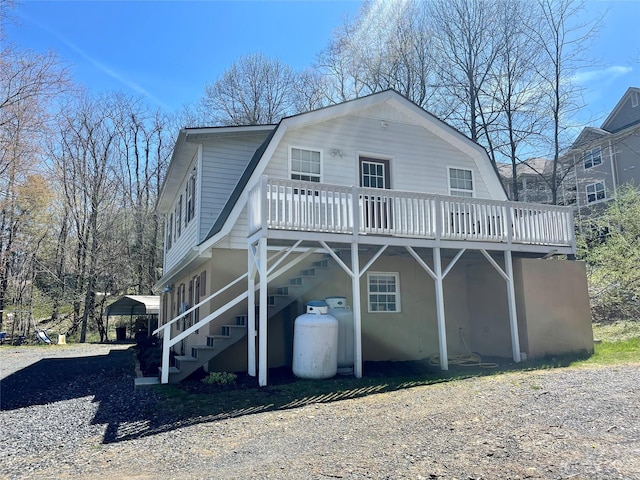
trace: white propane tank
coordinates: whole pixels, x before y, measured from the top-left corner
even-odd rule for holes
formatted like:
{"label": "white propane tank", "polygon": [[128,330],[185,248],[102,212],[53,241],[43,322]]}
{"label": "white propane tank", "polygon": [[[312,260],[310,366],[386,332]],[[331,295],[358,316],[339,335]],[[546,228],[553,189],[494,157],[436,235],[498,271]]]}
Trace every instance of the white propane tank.
{"label": "white propane tank", "polygon": [[345,296],[335,296],[333,297],[327,297],[325,300],[329,308],[327,312],[338,320],[338,373],[352,373],[354,365],[354,324],[353,313],[351,309],[347,307]]}
{"label": "white propane tank", "polygon": [[292,369],[295,376],[308,379],[318,379],[331,378],[337,374],[338,320],[332,316],[328,314],[328,305],[323,301],[312,301],[307,304],[307,312],[297,317],[294,324],[294,335]]}

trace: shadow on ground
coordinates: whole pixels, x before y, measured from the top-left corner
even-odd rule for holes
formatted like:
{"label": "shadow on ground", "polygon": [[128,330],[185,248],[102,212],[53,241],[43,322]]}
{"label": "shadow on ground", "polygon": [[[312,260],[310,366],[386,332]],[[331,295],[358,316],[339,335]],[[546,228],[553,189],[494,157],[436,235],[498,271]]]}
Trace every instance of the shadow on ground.
{"label": "shadow on ground", "polygon": [[104,441],[109,442],[117,438],[120,425],[135,424],[147,421],[157,402],[154,395],[138,395],[133,388],[135,373],[134,353],[132,349],[120,350],[110,350],[107,355],[84,356],[42,359],[2,379],[0,387],[0,410],[6,411],[37,406],[44,406],[62,401],[87,397],[91,397],[90,401],[98,404],[98,409],[91,424],[107,424]]}
{"label": "shadow on ground", "polygon": [[[292,376],[289,369],[269,370],[269,387],[258,388],[254,377],[240,376],[235,385],[227,386],[206,385],[196,378],[177,385],[167,385],[134,389],[132,384],[135,377],[133,351],[129,350],[112,350],[109,355],[53,359],[44,359],[3,379],[0,409],[9,410],[47,404],[88,396],[100,404],[91,424],[106,424],[103,443],[119,442],[152,435],[206,422],[213,422],[268,411],[297,408],[316,403],[327,403],[480,375],[484,375],[522,368],[503,360],[498,368],[488,369],[454,366],[447,372],[442,372],[424,362],[365,363],[364,377],[360,379],[339,376],[324,380],[301,380]],[[553,366],[566,366],[574,359],[558,360]]]}

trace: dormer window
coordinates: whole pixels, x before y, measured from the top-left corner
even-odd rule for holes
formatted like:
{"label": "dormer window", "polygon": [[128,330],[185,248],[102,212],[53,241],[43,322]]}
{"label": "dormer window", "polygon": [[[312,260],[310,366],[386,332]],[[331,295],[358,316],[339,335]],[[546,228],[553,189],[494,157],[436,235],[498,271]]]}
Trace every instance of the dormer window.
{"label": "dormer window", "polygon": [[601,152],[601,148],[599,146],[589,150],[586,150],[583,154],[583,161],[584,169],[588,169],[595,166],[602,164]]}

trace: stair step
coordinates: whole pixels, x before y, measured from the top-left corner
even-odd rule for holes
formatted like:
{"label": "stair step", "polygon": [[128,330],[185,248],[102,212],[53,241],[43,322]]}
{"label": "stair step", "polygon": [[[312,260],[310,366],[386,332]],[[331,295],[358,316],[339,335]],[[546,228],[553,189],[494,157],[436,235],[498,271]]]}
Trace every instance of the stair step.
{"label": "stair step", "polygon": [[242,329],[242,330],[246,329],[246,325],[225,325],[221,326],[221,335],[225,336],[229,336],[231,334],[231,330],[238,329]]}
{"label": "stair step", "polygon": [[208,335],[207,338],[207,346],[212,347],[214,347],[214,344],[215,340],[223,339],[227,339],[231,337],[228,335],[217,334],[219,335]]}
{"label": "stair step", "polygon": [[287,286],[302,286],[304,281],[302,277],[294,277],[289,280],[289,285]]}
{"label": "stair step", "polygon": [[192,355],[194,358],[198,358],[198,351],[211,350],[215,348],[216,347],[205,345],[199,345],[192,347]]}
{"label": "stair step", "polygon": [[315,269],[314,268],[310,268],[310,269],[301,270],[298,276],[303,277],[315,277],[316,275]]}
{"label": "stair step", "polygon": [[328,268],[329,265],[328,260],[329,259],[325,259],[323,260],[317,261],[312,264],[314,268]]}
{"label": "stair step", "polygon": [[[169,374],[173,374],[180,373],[180,369],[174,366],[170,366],[172,367],[169,367]],[[158,369],[158,375],[161,376],[162,371],[162,367],[159,366]]]}
{"label": "stair step", "polygon": [[248,315],[240,315],[236,316],[236,326],[246,326],[248,317]]}

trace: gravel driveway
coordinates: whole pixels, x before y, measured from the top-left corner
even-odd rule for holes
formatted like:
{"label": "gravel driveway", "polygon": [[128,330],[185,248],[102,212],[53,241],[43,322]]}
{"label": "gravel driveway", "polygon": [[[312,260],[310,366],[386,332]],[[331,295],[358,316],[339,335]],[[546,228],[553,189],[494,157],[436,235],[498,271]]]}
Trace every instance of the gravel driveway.
{"label": "gravel driveway", "polygon": [[265,406],[203,418],[161,418],[157,413],[153,389],[133,390],[133,355],[128,345],[80,345],[63,347],[5,347],[0,349],[0,478],[176,478],[244,479],[249,478],[300,479],[525,479],[640,479],[640,365],[519,372],[404,389],[391,392],[270,411],[265,390]]}

